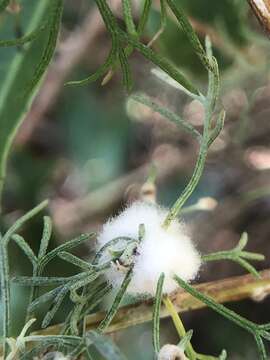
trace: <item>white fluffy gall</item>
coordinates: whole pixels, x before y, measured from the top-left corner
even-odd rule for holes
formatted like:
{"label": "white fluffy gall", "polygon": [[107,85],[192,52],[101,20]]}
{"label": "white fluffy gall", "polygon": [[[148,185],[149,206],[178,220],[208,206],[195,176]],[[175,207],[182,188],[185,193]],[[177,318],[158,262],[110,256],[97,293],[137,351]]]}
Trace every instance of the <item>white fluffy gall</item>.
{"label": "white fluffy gall", "polygon": [[[135,202],[116,217],[109,220],[105,223],[101,232],[98,238],[98,249],[99,249],[113,239],[121,237],[134,239],[135,241],[139,241],[139,226],[144,223],[145,231],[144,236],[132,251],[133,276],[127,290],[128,293],[136,295],[143,294],[155,294],[157,282],[162,271],[165,275],[163,291],[165,293],[170,293],[176,289],[177,285],[173,279],[173,275],[176,274],[184,280],[189,281],[195,278],[198,273],[201,263],[201,258],[190,237],[183,222],[175,220],[171,223],[169,228],[165,229],[162,225],[169,210],[153,204],[142,202]],[[125,276],[125,268],[118,263],[118,265],[113,266],[107,271],[106,275],[109,281],[115,286],[120,286]],[[127,248],[128,244],[125,240],[121,240],[114,246],[113,250],[109,248],[103,255],[100,260],[102,262],[108,260],[113,252],[115,253],[119,250]]]}

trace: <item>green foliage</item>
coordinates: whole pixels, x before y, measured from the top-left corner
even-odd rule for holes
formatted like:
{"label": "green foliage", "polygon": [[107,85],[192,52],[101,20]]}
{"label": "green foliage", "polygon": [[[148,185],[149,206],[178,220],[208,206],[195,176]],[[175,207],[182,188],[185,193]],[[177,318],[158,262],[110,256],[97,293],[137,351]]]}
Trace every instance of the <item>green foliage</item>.
{"label": "green foliage", "polygon": [[153,344],[155,353],[157,356],[160,350],[160,311],[162,300],[162,292],[165,275],[162,273],[158,281],[157,286],[154,303],[153,308]]}
{"label": "green foliage", "polygon": [[116,313],[121,304],[121,302],[124,296],[132,277],[132,266],[129,271],[127,273],[119,290],[116,295],[111,307],[106,316],[101,323],[98,328],[98,330],[102,332],[108,327]]}
{"label": "green foliage", "polygon": [[110,338],[104,336],[97,332],[92,331],[92,332],[87,333],[87,338],[86,336],[87,341],[88,343],[88,341],[93,344],[101,355],[107,359],[116,360],[123,360],[127,359],[124,356],[116,346],[110,339]]}
{"label": "green foliage", "polygon": [[[3,311],[3,328],[2,330],[4,338],[7,338],[9,334],[10,324],[11,319],[10,298],[10,278],[9,269],[8,246],[10,241],[17,231],[29,220],[39,212],[47,205],[47,201],[44,201],[33,209],[17,220],[3,236],[0,236],[0,262],[1,270],[0,268],[1,284],[1,300]],[[17,244],[22,247],[23,251],[26,252],[33,262],[34,255],[22,238],[20,236],[19,241],[17,237]],[[5,353],[5,347],[4,349],[4,355]]]}
{"label": "green foliage", "polygon": [[[26,44],[24,50],[17,52],[10,65],[0,91],[0,124],[1,128],[0,137],[0,197],[3,189],[5,179],[8,154],[17,131],[31,103],[41,79],[44,74],[51,59],[55,48],[61,19],[62,9],[62,0],[45,0],[36,4],[33,15],[26,31],[27,35],[20,39],[2,42],[2,46],[5,45],[13,46],[31,41],[30,44]],[[6,1],[3,8],[9,3]],[[33,67],[29,64],[35,63]]]}
{"label": "green foliage", "polygon": [[[126,237],[119,237],[111,240],[96,253],[91,264],[68,252],[93,237],[94,233],[84,234],[48,251],[52,230],[50,217],[44,217],[44,226],[39,250],[37,255],[18,232],[24,224],[44,208],[48,202],[43,202],[18,220],[0,237],[1,299],[3,310],[3,334],[4,358],[19,355],[21,359],[31,359],[36,354],[53,347],[64,351],[74,358],[82,354],[89,359],[93,359],[93,349],[105,358],[114,360],[125,359],[113,342],[102,334],[112,321],[124,297],[133,274],[133,263],[129,262],[130,256],[137,248],[144,235],[145,229],[144,225],[140,226],[138,240]],[[161,70],[160,77],[167,82],[176,82],[178,90],[182,91],[192,99],[196,99],[203,105],[205,114],[202,133],[176,114],[143,94],[131,95],[131,99],[141,103],[173,122],[196,139],[199,145],[199,153],[192,177],[181,194],[172,207],[163,225],[167,229],[173,220],[178,216],[183,206],[197,187],[203,172],[209,148],[220,133],[224,124],[225,112],[218,106],[219,90],[219,71],[217,61],[213,55],[210,40],[206,37],[205,48],[201,43],[182,8],[176,0],[164,0],[160,1],[161,17],[161,27],[149,44],[153,43],[165,28],[167,16],[167,7],[173,13],[190,45],[208,74],[208,91],[204,95],[180,70],[165,57],[157,53],[140,41],[150,15],[152,0],[145,0],[137,27],[133,18],[130,0],[123,0],[122,5],[125,30],[121,27],[106,0],[95,0],[111,40],[111,49],[107,59],[96,72],[83,80],[68,82],[73,85],[83,85],[99,79],[106,74],[103,83],[107,81],[115,70],[120,66],[126,91],[131,92],[133,83],[128,59],[135,49]],[[0,135],[0,194],[4,183],[7,158],[10,146],[53,55],[59,30],[63,5],[62,0],[45,0],[37,4],[25,35],[17,39],[0,41],[0,46],[23,46],[23,51],[17,53],[12,62],[0,93],[0,122],[2,131]],[[9,329],[11,320],[10,297],[10,275],[8,245],[13,240],[31,262],[33,269],[32,276],[21,276],[13,278],[13,282],[31,288],[26,323],[17,339],[11,339]],[[178,277],[173,276],[179,286],[220,314],[252,334],[256,340],[261,360],[267,359],[263,340],[270,340],[270,324],[258,325],[244,318],[202,294]],[[85,318],[104,298],[112,290],[112,286],[102,280],[102,275],[120,262],[127,270],[123,281],[106,315],[97,328],[97,332],[87,332],[85,326]],[[25,335],[33,323],[36,309],[42,304],[49,302],[50,306],[42,322],[42,327],[46,328],[50,325],[63,302],[68,296],[73,304],[59,335]],[[197,353],[191,345],[192,331],[187,332],[168,297],[164,296],[163,301],[171,315],[180,338],[179,346],[184,350],[190,360],[202,360],[227,359],[225,350],[218,358]],[[227,259],[235,261],[257,277],[257,271],[246,260],[263,260],[261,255],[243,251],[248,239],[243,234],[238,245],[233,249],[203,256],[204,261]],[[156,295],[153,308],[153,342],[155,355],[160,351],[160,314],[162,299],[162,289],[165,276],[161,274],[157,284]],[[57,257],[78,268],[79,272],[74,275],[66,277],[52,276],[43,276],[44,268]],[[99,263],[106,251],[110,254],[110,259],[103,263]],[[2,0],[0,4],[0,11],[4,10],[10,1]],[[39,287],[55,287],[40,295]],[[25,347],[29,341],[34,348],[26,352]],[[119,250],[115,247],[119,242],[124,243],[124,248]],[[34,60],[35,68],[28,65]]]}
{"label": "green foliage", "polygon": [[217,303],[210,297],[198,291],[193,287],[185,282],[181,279],[175,275],[175,280],[179,285],[181,287],[188,292],[193,296],[204,303],[218,313],[229,320],[233,322],[237,325],[243,328],[249,332],[253,335],[259,350],[260,359],[267,360],[267,356],[263,341],[264,340],[270,341],[270,325],[269,323],[261,325],[256,324],[248,320],[222,305]]}
{"label": "green foliage", "polygon": [[214,253],[202,256],[202,259],[207,262],[208,261],[229,260],[233,261],[237,263],[244,268],[253,275],[258,278],[261,277],[257,271],[247,260],[259,261],[263,261],[265,259],[264,255],[251,252],[243,251],[248,241],[248,237],[247,233],[243,233],[241,237],[237,246],[231,250],[225,251],[221,251]]}
{"label": "green foliage", "polygon": [[1,13],[4,9],[5,11],[5,9],[8,5],[10,1],[11,0],[1,0],[0,5],[0,11]]}

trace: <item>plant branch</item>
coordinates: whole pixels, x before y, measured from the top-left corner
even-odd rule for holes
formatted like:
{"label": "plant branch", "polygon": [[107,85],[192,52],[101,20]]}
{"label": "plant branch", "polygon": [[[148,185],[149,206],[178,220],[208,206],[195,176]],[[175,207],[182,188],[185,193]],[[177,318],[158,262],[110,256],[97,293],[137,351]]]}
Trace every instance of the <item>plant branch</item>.
{"label": "plant branch", "polygon": [[[195,289],[213,298],[216,302],[220,303],[233,302],[249,298],[257,300],[264,298],[270,294],[270,269],[260,272],[260,279],[256,279],[251,275],[246,275],[228,278],[224,280],[220,280],[197,285],[194,286]],[[110,325],[106,328],[105,332],[109,333],[124,329],[128,327],[152,321],[152,300],[146,301],[120,308]],[[203,308],[205,305],[183,290],[179,290],[171,295],[170,298],[176,309],[180,313]],[[103,311],[87,316],[85,320],[85,325],[87,330],[97,329],[99,323],[104,319],[105,314]],[[53,334],[57,334],[61,331],[62,323],[37,332],[38,335]],[[164,318],[170,315],[163,305],[161,308],[160,317]]]}
{"label": "plant branch", "polygon": [[[219,78],[218,65],[215,59],[212,55],[212,52],[210,40],[206,37],[206,46],[208,59],[209,63],[212,63],[213,65],[212,69],[208,71],[208,90],[206,98],[204,104],[205,110],[205,114],[203,132],[202,141],[201,141],[199,153],[192,177],[180,196],[176,201],[170,210],[164,222],[164,228],[168,228],[172,221],[177,217],[183,206],[188,199],[191,195],[196,187],[202,175],[204,168],[207,156],[209,145],[214,141],[213,134],[210,130],[213,115],[215,110],[217,99],[219,92]],[[219,134],[220,130],[215,133]],[[222,121],[218,121],[218,125],[219,123]]]}
{"label": "plant branch", "polygon": [[258,347],[258,351],[260,355],[260,360],[267,360],[266,351],[262,339],[270,340],[270,336],[268,328],[269,324],[261,325],[255,323],[245,318],[221,304],[217,303],[212,297],[202,293],[175,275],[174,278],[178,285],[199,301],[203,302],[204,304],[230,321],[231,321],[237,325],[253,335]]}
{"label": "plant branch", "polygon": [[243,251],[248,241],[248,237],[247,233],[243,233],[239,241],[238,245],[234,248],[230,250],[221,251],[205,255],[202,256],[203,261],[207,262],[208,261],[229,260],[233,261],[237,263],[248,271],[256,277],[260,276],[256,269],[246,260],[263,261],[265,258],[265,256],[261,254],[251,252]]}

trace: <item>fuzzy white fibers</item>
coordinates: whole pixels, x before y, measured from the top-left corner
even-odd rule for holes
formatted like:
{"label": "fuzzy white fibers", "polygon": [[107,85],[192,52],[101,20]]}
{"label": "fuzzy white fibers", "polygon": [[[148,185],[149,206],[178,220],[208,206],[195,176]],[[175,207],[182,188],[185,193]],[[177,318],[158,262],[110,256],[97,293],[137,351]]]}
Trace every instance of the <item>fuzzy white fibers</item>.
{"label": "fuzzy white fibers", "polygon": [[[174,220],[170,225],[168,229],[164,229],[162,225],[169,210],[153,204],[139,201],[134,203],[117,216],[108,220],[104,225],[102,230],[98,237],[98,249],[111,240],[118,237],[130,237],[138,240],[139,225],[144,223],[145,229],[144,237],[137,249],[137,253],[134,257],[134,262],[133,275],[130,283],[128,287],[127,292],[134,295],[145,294],[155,295],[157,282],[161,273],[165,273],[165,279],[163,289],[163,293],[170,293],[176,289],[177,285],[173,279],[173,275],[176,274],[185,281],[189,281],[195,278],[201,264],[201,258],[186,230],[184,223]],[[119,270],[115,267],[111,267],[106,274],[109,281],[115,286],[119,287],[125,276],[123,271]],[[104,255],[101,259],[102,262],[109,259]]]}

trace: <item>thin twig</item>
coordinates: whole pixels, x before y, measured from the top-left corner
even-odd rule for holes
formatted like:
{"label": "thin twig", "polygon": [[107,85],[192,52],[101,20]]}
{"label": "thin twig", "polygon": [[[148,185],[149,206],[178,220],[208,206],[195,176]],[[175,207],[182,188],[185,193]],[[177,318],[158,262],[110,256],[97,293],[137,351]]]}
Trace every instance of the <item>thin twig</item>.
{"label": "thin twig", "polygon": [[[194,286],[198,290],[207,295],[211,296],[216,302],[221,303],[232,302],[250,298],[257,300],[261,300],[270,294],[270,269],[260,272],[261,278],[256,280],[252,275],[244,275],[201,284]],[[152,300],[123,307],[119,309],[114,319],[105,331],[109,333],[124,329],[136,325],[151,321],[152,317]],[[170,298],[178,312],[186,312],[192,310],[204,308],[205,305],[181,289],[170,296]],[[99,323],[104,319],[105,312],[99,312],[86,317],[86,330],[96,329]],[[61,331],[62,323],[37,332],[36,334],[42,335],[49,334],[57,334]],[[170,315],[163,305],[160,314],[162,319]]]}

